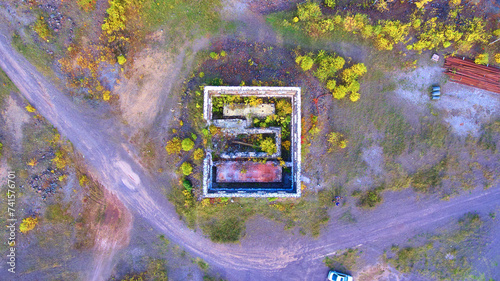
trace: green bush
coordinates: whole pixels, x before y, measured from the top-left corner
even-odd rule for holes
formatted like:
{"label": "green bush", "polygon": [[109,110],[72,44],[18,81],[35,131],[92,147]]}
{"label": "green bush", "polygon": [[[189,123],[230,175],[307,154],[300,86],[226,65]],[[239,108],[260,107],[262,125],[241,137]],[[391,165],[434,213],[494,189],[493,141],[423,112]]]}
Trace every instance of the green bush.
{"label": "green bush", "polygon": [[187,176],[188,176],[192,173],[193,169],[192,165],[190,163],[186,162],[184,162],[181,166],[181,170],[184,175]]}
{"label": "green bush", "polygon": [[184,182],[182,183],[184,188],[189,191],[191,191],[193,187],[191,182],[187,179],[186,178],[182,181]]}
{"label": "green bush", "polygon": [[479,146],[483,148],[484,149],[489,149],[495,152],[497,148],[495,138],[496,140],[496,136],[500,134],[500,120],[499,120],[484,126],[482,131],[483,131],[480,137],[478,142]]}
{"label": "green bush", "polygon": [[416,191],[423,192],[428,192],[433,190],[431,189],[440,185],[442,181],[441,171],[443,171],[446,165],[446,158],[439,163],[430,168],[426,169],[422,169],[418,171],[413,175],[412,180],[412,186]]}
{"label": "green bush", "polygon": [[68,210],[69,206],[63,206],[59,203],[49,205],[46,210],[45,215],[46,220],[52,223],[69,223],[73,221],[74,220],[67,210]]}
{"label": "green bush", "polygon": [[204,230],[205,232],[213,242],[222,243],[233,243],[239,240],[244,229],[244,225],[243,221],[239,220],[240,219],[230,217],[230,218],[221,219],[213,222],[204,226]]}
{"label": "green bush", "polygon": [[374,207],[383,200],[382,199],[382,198],[377,190],[369,190],[362,195],[359,202],[360,206],[365,207],[373,208]]}
{"label": "green bush", "polygon": [[0,160],[2,156],[3,145],[4,144],[0,143]]}
{"label": "green bush", "polygon": [[269,155],[275,154],[277,150],[276,145],[273,139],[269,137],[268,137],[261,142],[260,146],[262,151],[266,152]]}
{"label": "green bush", "polygon": [[182,145],[182,150],[187,151],[191,151],[189,150],[193,149],[194,145],[195,145],[193,141],[189,138],[186,138],[182,140],[181,147]]}
{"label": "green bush", "polygon": [[404,116],[399,112],[392,108],[386,115],[387,120],[390,120],[385,129],[385,136],[382,142],[382,146],[385,154],[392,156],[399,155],[404,152],[408,145],[408,140],[407,133],[411,128],[410,124],[406,120]]}
{"label": "green bush", "polygon": [[154,280],[168,280],[167,267],[166,261],[162,259],[154,259],[150,258],[149,263],[146,268],[144,272],[136,273],[131,273],[124,276],[119,280],[126,281],[131,281]]}
{"label": "green bush", "polygon": [[345,272],[350,271],[354,271],[357,267],[358,261],[360,257],[360,251],[352,248],[345,251],[341,254],[337,254],[333,256],[329,257],[325,257],[323,261],[326,266],[331,269]]}
{"label": "green bush", "polygon": [[482,54],[478,54],[476,57],[474,62],[477,64],[487,65],[489,62],[489,55],[488,53],[484,53]]}
{"label": "green bush", "polygon": [[323,82],[329,78],[335,76],[336,72],[343,68],[345,63],[345,59],[341,57],[337,56],[325,55],[324,51],[320,51],[316,59],[317,64],[318,62],[318,67],[314,74],[319,80]]}
{"label": "green bush", "polygon": [[219,78],[215,78],[211,80],[210,83],[211,86],[220,86],[224,85],[224,83],[223,79]]}
{"label": "green bush", "polygon": [[303,71],[307,71],[311,69],[314,64],[314,60],[311,57],[307,56],[298,56],[295,61],[301,67]]}
{"label": "green bush", "polygon": [[221,57],[220,56],[219,54],[215,52],[211,52],[210,55],[211,58],[217,60]]}
{"label": "green bush", "polygon": [[51,37],[51,31],[49,28],[47,23],[42,19],[38,19],[35,23],[34,27],[33,28],[34,30],[39,36],[41,38],[44,40],[48,40],[49,37]]}
{"label": "green bush", "polygon": [[336,84],[336,81],[334,80],[328,80],[326,84],[326,88],[331,91],[335,88]]}
{"label": "green bush", "polygon": [[325,0],[325,2],[324,2],[326,6],[331,8],[333,9],[336,5],[336,0]]}
{"label": "green bush", "polygon": [[318,4],[310,2],[305,2],[307,3],[299,4],[297,6],[297,14],[298,18],[302,21],[315,20],[323,16],[320,8]]}

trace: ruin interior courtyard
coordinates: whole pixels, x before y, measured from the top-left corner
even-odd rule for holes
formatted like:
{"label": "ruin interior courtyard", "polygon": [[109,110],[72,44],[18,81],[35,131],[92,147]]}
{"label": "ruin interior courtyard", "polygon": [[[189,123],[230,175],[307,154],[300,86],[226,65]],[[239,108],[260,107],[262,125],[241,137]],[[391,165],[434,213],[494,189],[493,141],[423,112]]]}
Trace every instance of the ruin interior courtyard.
{"label": "ruin interior courtyard", "polygon": [[250,87],[206,86],[204,90],[204,117],[208,125],[211,141],[208,145],[203,171],[203,196],[208,197],[299,197],[301,193],[301,152],[300,140],[301,130],[301,92],[299,87]]}

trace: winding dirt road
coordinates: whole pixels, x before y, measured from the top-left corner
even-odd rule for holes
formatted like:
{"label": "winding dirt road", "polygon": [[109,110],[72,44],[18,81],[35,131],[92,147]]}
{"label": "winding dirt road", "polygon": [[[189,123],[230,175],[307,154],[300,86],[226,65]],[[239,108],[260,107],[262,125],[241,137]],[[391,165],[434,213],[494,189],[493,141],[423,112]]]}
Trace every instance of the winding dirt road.
{"label": "winding dirt road", "polygon": [[76,150],[84,155],[90,170],[98,180],[121,200],[134,215],[142,216],[155,228],[194,255],[202,258],[229,280],[322,280],[325,276],[326,270],[321,261],[325,256],[333,253],[337,250],[362,244],[379,251],[395,242],[404,240],[423,231],[431,230],[470,211],[486,213],[500,206],[500,187],[495,186],[485,191],[477,190],[446,201],[431,199],[424,201],[417,201],[410,190],[389,195],[393,200],[359,218],[356,224],[329,224],[317,240],[279,230],[255,233],[250,228],[248,235],[239,245],[224,245],[214,244],[199,233],[187,228],[179,219],[173,207],[158,189],[163,184],[154,178],[138,163],[134,147],[128,143],[125,135],[128,130],[124,125],[112,119],[104,119],[91,109],[84,105],[77,105],[45,79],[27,60],[13,50],[8,39],[0,34],[0,66],[12,80],[26,99],[65,136],[72,142]]}

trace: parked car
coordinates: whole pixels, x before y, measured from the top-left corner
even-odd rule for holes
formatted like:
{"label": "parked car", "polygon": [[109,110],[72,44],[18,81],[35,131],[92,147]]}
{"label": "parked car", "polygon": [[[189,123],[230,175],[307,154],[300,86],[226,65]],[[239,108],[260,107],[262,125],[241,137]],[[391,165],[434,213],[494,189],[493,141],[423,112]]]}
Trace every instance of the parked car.
{"label": "parked car", "polygon": [[327,278],[328,281],[353,281],[353,277],[347,274],[341,273],[334,270],[330,270],[332,271],[329,271]]}

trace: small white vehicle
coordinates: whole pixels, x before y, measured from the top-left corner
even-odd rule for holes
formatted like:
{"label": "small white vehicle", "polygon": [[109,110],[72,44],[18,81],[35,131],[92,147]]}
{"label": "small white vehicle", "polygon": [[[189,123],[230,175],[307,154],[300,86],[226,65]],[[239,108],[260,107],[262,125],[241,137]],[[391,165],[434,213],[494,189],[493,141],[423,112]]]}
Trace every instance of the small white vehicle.
{"label": "small white vehicle", "polygon": [[342,273],[332,270],[330,271],[329,272],[327,278],[328,281],[353,281],[353,277],[347,274]]}

